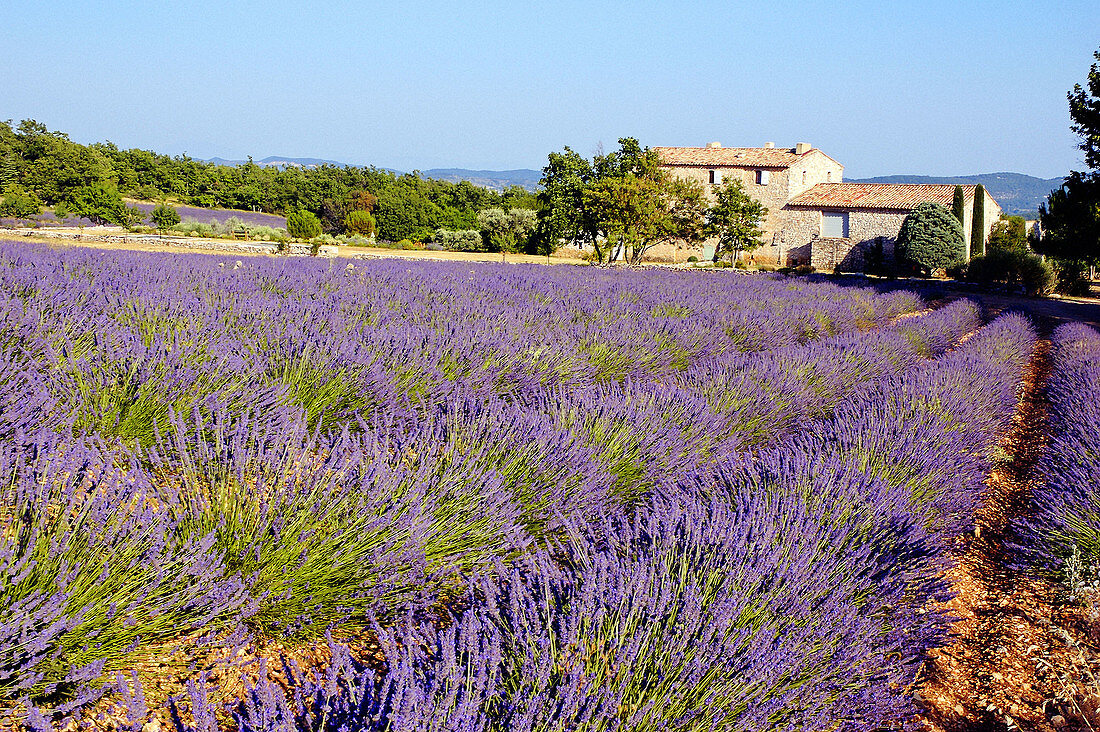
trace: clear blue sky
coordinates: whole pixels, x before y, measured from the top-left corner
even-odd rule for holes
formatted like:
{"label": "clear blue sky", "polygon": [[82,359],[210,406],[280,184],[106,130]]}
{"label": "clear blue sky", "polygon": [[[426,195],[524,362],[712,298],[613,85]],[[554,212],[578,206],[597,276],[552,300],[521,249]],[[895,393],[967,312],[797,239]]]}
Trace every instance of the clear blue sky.
{"label": "clear blue sky", "polygon": [[542,167],[548,153],[568,145],[585,154],[632,135],[646,145],[701,145],[715,139],[731,147],[809,141],[845,164],[848,178],[903,173],[940,175],[1012,171],[1053,178],[1082,165],[1069,124],[1065,93],[1083,81],[1100,43],[1100,2],[1090,0],[1044,3],[967,0],[762,2],[453,1],[393,0],[383,2],[3,0],[0,22],[0,119],[34,118],[80,142],[101,141],[196,157],[307,156],[408,170],[447,167],[497,169]]}

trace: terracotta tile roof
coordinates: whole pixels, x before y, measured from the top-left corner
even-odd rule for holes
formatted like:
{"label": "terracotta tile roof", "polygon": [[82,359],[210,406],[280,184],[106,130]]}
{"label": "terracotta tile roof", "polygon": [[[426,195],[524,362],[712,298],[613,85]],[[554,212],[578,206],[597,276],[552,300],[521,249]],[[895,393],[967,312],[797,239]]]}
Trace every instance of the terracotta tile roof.
{"label": "terracotta tile roof", "polygon": [[799,155],[787,148],[740,148],[722,147],[718,148],[696,147],[654,147],[664,165],[718,167],[788,168],[812,151]]}
{"label": "terracotta tile roof", "polygon": [[[948,184],[873,184],[851,183],[821,183],[793,198],[787,205],[796,207],[823,208],[910,210],[921,203],[928,202],[938,203],[950,209],[953,203],[955,186]],[[963,186],[964,195],[968,202],[973,200],[973,186]]]}

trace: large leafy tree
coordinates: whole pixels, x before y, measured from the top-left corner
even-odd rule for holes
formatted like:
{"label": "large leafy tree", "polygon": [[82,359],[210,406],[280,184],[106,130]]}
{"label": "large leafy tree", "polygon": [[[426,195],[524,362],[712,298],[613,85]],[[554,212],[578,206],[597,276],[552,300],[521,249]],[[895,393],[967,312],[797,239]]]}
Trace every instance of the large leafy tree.
{"label": "large leafy tree", "polygon": [[760,238],[763,233],[759,226],[767,215],[768,209],[746,193],[740,181],[735,179],[728,179],[715,190],[715,204],[710,208],[707,217],[710,233],[718,237],[718,243],[715,249],[714,262],[725,256],[733,256],[736,252],[753,249],[760,245]]}
{"label": "large leafy tree", "polygon": [[995,223],[991,229],[989,241],[989,250],[1010,251],[1022,253],[1027,251],[1028,244],[1025,219],[1020,216],[1008,216],[1002,215],[1001,219]]}
{"label": "large leafy tree", "polygon": [[657,152],[641,146],[635,138],[621,138],[618,149],[609,153],[598,153],[589,161],[568,147],[561,153],[551,153],[544,171],[537,229],[533,238],[540,253],[548,253],[561,244],[593,249],[596,259],[602,262],[623,259],[638,264],[648,250],[658,243],[676,241],[700,241],[705,235],[706,197],[702,185],[679,179],[662,170]]}
{"label": "large leafy tree", "polygon": [[624,253],[632,261],[639,259],[647,244],[655,239],[658,233],[656,222],[659,214],[658,184],[652,179],[629,173],[623,176],[605,177],[586,190],[583,203],[602,234],[601,239],[594,242],[597,255],[601,261],[617,261]]}
{"label": "large leafy tree", "polygon": [[92,220],[96,224],[121,224],[126,220],[128,212],[116,187],[103,182],[98,182],[70,190],[64,202],[70,215],[82,217]]}
{"label": "large leafy tree", "polygon": [[[1092,172],[1073,171],[1063,182],[1062,186],[1051,193],[1046,204],[1040,206],[1041,239],[1033,244],[1036,251],[1059,258],[1094,265],[1100,264],[1100,63],[1094,63],[1090,68],[1085,88],[1078,84],[1067,94],[1072,122],[1071,129],[1082,137],[1078,147],[1085,153],[1085,164]],[[1094,56],[1100,62],[1100,50]]]}
{"label": "large leafy tree", "polygon": [[1100,49],[1093,54],[1098,63],[1093,63],[1089,71],[1085,87],[1075,83],[1073,90],[1068,93],[1068,98],[1071,118],[1073,122],[1071,129],[1082,137],[1078,147],[1085,153],[1085,164],[1091,169],[1100,171]]}
{"label": "large leafy tree", "polygon": [[949,209],[941,205],[929,202],[920,204],[907,215],[902,224],[897,240],[897,251],[900,257],[918,267],[926,274],[930,274],[932,270],[949,268],[962,263],[965,255],[965,243],[962,225]]}
{"label": "large leafy tree", "polygon": [[1063,182],[1062,186],[1051,193],[1046,204],[1040,206],[1041,239],[1033,244],[1037,252],[1062,259],[1080,261],[1093,266],[1100,264],[1100,175],[1072,172]]}

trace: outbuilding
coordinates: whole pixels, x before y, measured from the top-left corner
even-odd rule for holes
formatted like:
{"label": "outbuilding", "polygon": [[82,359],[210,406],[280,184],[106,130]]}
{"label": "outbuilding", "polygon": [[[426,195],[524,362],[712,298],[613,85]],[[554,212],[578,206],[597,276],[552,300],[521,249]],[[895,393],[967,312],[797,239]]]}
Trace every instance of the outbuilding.
{"label": "outbuilding", "polygon": [[[955,186],[935,184],[889,184],[825,183],[819,184],[791,199],[786,205],[787,213],[779,238],[780,257],[791,262],[805,262],[820,270],[864,271],[868,255],[881,253],[886,263],[894,262],[894,248],[904,217],[921,203],[932,202],[950,209],[953,205]],[[973,220],[975,187],[965,186],[964,191],[964,228],[968,260]],[[987,239],[991,228],[1001,215],[1001,208],[987,191],[983,198],[984,214],[982,241]]]}

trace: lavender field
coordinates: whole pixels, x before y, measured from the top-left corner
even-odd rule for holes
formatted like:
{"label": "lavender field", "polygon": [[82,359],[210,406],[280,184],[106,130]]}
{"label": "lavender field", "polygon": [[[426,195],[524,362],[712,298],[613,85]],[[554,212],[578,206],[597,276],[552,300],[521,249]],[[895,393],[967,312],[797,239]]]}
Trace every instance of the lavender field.
{"label": "lavender field", "polygon": [[[229,209],[203,208],[176,204],[172,206],[180,216],[182,221],[193,221],[203,223],[216,223],[223,224],[232,217],[248,226],[265,226],[273,228],[286,228],[286,218],[277,214]],[[149,202],[134,202],[129,205],[151,214],[157,204]],[[152,221],[147,218],[147,224]]]}
{"label": "lavender field", "polygon": [[1009,314],[987,322],[966,299],[933,308],[918,296],[765,275],[405,261],[344,265],[331,261],[250,258],[239,268],[223,257],[49,248],[0,242],[0,717],[41,731],[72,720],[140,731],[152,718],[180,730],[871,730],[910,719],[918,710],[912,685],[926,653],[946,638],[944,573],[955,537],[968,530],[1038,336],[1025,317]]}

